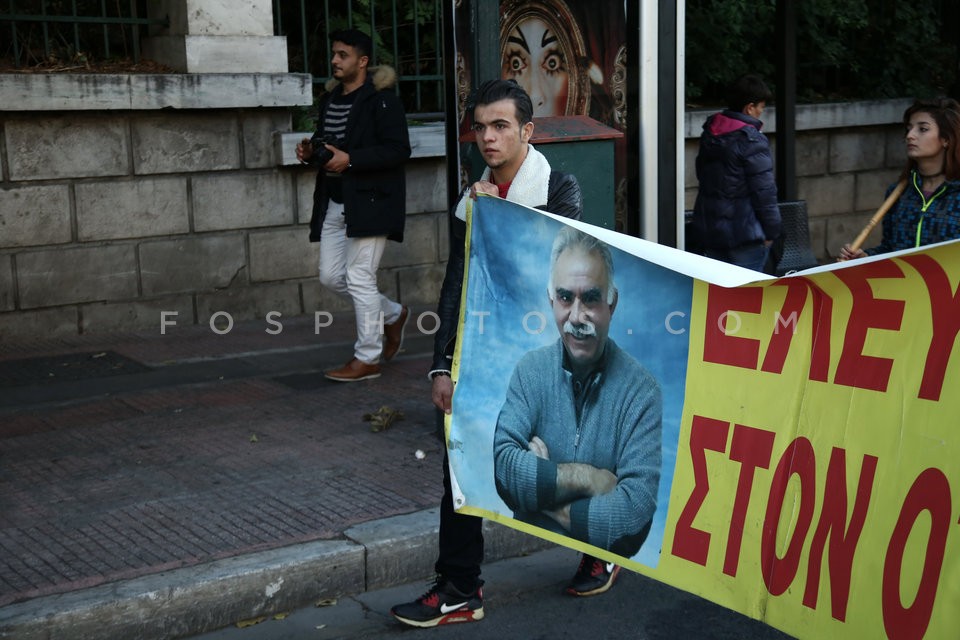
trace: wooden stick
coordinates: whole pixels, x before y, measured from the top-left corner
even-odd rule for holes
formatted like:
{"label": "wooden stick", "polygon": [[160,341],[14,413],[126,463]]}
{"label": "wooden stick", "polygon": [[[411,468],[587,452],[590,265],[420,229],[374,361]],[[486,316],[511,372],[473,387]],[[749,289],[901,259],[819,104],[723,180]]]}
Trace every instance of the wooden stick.
{"label": "wooden stick", "polygon": [[906,179],[899,182],[891,193],[875,213],[861,232],[851,244],[850,251],[855,252],[860,249],[869,234],[873,229],[882,219],[893,205],[899,198],[905,190],[907,183]]}

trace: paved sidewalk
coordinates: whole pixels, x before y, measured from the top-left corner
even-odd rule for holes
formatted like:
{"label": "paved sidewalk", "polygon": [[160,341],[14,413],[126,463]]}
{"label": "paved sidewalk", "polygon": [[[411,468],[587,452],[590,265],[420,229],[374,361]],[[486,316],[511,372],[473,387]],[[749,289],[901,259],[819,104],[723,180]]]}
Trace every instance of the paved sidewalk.
{"label": "paved sidewalk", "polygon": [[[404,349],[375,380],[347,384],[325,381],[321,372],[351,358],[354,331],[351,317],[335,316],[332,326],[315,329],[313,318],[281,318],[282,332],[266,321],[237,323],[223,336],[205,326],[173,326],[151,332],[0,345],[0,638],[171,638],[200,632],[266,613],[286,610],[319,599],[404,583],[430,573],[435,553],[442,445],[436,433],[427,379],[432,339],[418,330],[416,319],[426,309],[413,309]],[[489,558],[508,557],[546,546],[540,541],[490,523]],[[403,413],[403,419],[378,432],[363,417],[385,406]]]}

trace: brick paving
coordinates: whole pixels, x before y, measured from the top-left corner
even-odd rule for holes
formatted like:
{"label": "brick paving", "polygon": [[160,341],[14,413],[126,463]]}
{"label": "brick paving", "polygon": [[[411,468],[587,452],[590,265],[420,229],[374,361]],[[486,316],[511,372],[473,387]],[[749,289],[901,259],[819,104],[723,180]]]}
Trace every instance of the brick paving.
{"label": "brick paving", "polygon": [[[173,327],[165,337],[153,332],[0,345],[0,360],[7,361],[109,350],[148,367],[175,368],[186,362],[213,360],[224,369],[222,379],[180,384],[168,377],[160,387],[98,394],[97,379],[89,380],[90,392],[63,401],[0,408],[0,606],[248,553],[320,539],[336,539],[357,523],[434,507],[439,501],[441,448],[429,399],[427,337],[385,367],[382,378],[349,385],[324,381],[321,371],[350,357],[353,324],[338,316],[339,326],[313,331],[312,318],[284,320],[284,332],[278,336],[267,335],[264,322],[238,323],[228,336],[219,336],[207,327]],[[296,356],[300,366],[284,372],[250,376],[236,374],[238,365],[266,357],[281,363]],[[403,411],[405,418],[383,432],[373,432],[362,416],[385,405]],[[15,383],[2,391],[17,396]],[[427,455],[422,461],[414,455],[419,448]],[[314,351],[319,342],[330,347]],[[417,331],[411,321],[408,336]]]}

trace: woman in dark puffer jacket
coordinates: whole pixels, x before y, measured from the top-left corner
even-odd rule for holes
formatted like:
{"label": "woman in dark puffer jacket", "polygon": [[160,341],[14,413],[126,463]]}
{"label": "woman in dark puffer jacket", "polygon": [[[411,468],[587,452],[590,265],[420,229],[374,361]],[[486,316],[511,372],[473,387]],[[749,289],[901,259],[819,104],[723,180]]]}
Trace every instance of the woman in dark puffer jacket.
{"label": "woman in dark puffer jacket", "polygon": [[693,215],[693,230],[708,257],[763,272],[771,243],[781,234],[781,219],[777,202],[777,190],[768,140],[761,131],[762,123],[759,118],[772,94],[757,76],[744,75],[728,87],[728,108],[709,117],[703,126],[696,166],[699,187]]}

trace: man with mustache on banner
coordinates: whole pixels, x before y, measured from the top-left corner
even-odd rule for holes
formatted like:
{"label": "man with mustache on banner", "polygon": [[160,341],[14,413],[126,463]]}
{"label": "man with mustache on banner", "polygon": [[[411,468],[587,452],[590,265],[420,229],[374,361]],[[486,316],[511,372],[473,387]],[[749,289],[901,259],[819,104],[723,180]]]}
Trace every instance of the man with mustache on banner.
{"label": "man with mustache on banner", "polygon": [[660,475],[662,398],[658,381],[641,365],[607,336],[617,301],[611,252],[603,242],[574,228],[563,227],[553,243],[548,293],[561,339],[524,355],[515,367],[497,423],[494,438],[494,469],[498,494],[514,512],[514,518],[629,558],[638,552],[649,531],[656,503]]}

